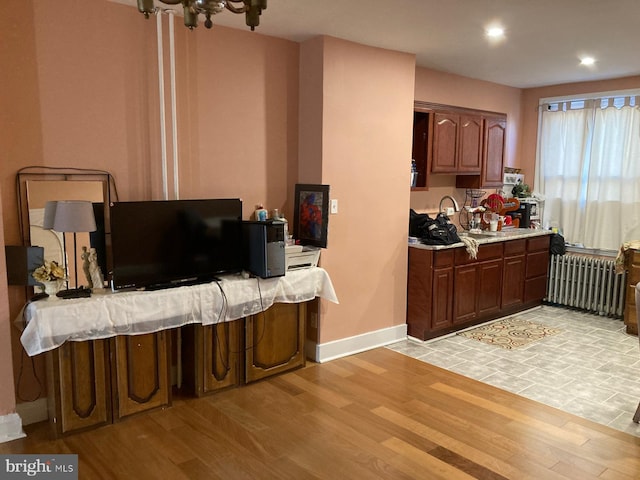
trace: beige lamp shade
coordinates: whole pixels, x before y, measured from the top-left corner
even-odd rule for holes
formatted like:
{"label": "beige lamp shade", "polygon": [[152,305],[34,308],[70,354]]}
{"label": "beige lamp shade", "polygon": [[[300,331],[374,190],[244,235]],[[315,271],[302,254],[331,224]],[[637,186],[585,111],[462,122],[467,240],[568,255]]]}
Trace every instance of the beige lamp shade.
{"label": "beige lamp shade", "polygon": [[91,232],[96,231],[96,226],[92,203],[88,201],[58,201],[56,205],[54,222],[53,226],[53,230],[59,232]]}
{"label": "beige lamp shade", "polygon": [[55,217],[57,206],[58,201],[48,201],[45,205],[44,216],[42,228],[48,230],[53,229]]}

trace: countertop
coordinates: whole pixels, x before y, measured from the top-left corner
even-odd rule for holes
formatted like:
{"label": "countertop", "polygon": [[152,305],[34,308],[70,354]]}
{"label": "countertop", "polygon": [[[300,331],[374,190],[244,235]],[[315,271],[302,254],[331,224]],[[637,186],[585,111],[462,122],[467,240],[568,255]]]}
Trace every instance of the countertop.
{"label": "countertop", "polygon": [[[468,235],[477,240],[479,246],[490,243],[502,242],[510,240],[520,239],[553,234],[552,230],[517,228],[511,228],[496,232],[485,231],[481,234],[470,234],[465,231],[457,233],[460,237]],[[463,241],[449,245],[428,245],[420,243],[409,243],[409,247],[433,250],[438,250],[462,247],[466,247]]]}

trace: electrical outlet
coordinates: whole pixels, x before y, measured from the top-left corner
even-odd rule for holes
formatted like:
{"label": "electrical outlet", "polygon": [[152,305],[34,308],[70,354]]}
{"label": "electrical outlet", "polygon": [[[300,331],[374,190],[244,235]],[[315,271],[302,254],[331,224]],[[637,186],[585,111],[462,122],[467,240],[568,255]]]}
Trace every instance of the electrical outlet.
{"label": "electrical outlet", "polygon": [[448,216],[454,215],[455,211],[454,207],[447,207],[446,214]]}
{"label": "electrical outlet", "polygon": [[336,199],[331,199],[330,206],[330,213],[333,214],[337,214],[338,212],[338,200]]}

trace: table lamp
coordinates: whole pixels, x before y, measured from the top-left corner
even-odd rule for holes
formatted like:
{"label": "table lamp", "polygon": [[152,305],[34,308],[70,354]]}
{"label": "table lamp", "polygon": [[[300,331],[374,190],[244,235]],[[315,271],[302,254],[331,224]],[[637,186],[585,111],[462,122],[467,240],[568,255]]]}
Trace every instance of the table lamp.
{"label": "table lamp", "polygon": [[[68,201],[57,201],[55,207],[55,212],[52,230],[65,233],[69,232],[73,233],[74,253],[75,287],[78,288],[78,278],[77,243],[76,236],[77,232],[92,232],[96,230],[96,225],[92,203],[89,201]],[[45,205],[45,223],[46,221],[47,212]]]}

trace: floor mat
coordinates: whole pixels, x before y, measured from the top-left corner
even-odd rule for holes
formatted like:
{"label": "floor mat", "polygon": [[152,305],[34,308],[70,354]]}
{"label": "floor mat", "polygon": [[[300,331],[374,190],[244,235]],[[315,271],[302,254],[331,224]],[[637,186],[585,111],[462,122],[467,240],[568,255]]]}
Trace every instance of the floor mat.
{"label": "floor mat", "polygon": [[507,349],[513,349],[518,348],[539,340],[545,337],[555,335],[562,332],[561,330],[514,317],[510,317],[490,324],[462,332],[456,333],[458,335],[477,340],[484,343],[501,347]]}

